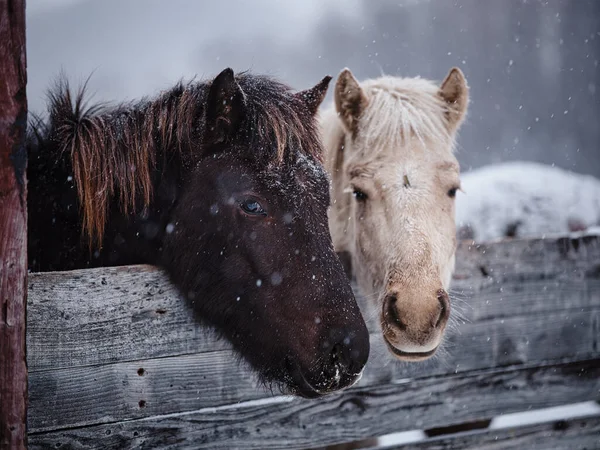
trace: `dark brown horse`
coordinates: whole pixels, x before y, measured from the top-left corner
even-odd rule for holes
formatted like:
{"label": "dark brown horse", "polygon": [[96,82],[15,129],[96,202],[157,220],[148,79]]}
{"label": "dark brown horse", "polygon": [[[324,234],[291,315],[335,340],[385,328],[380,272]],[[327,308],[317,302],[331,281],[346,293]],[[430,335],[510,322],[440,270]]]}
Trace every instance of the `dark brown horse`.
{"label": "dark brown horse", "polygon": [[246,74],[236,75],[227,68],[211,82],[180,84],[156,98],[114,108],[84,107],[83,90],[73,99],[64,80],[51,91],[48,123],[38,129],[30,145],[29,188],[29,258],[31,270],[64,270],[96,266],[147,263],[162,266],[193,307],[198,317],[218,329],[267,381],[276,383],[286,391],[313,398],[355,383],[369,354],[368,333],[341,265],[334,252],[327,222],[330,186],[320,163],[322,152],[314,116],[326,92],[330,77],[311,89],[293,95],[286,86],[265,77]]}

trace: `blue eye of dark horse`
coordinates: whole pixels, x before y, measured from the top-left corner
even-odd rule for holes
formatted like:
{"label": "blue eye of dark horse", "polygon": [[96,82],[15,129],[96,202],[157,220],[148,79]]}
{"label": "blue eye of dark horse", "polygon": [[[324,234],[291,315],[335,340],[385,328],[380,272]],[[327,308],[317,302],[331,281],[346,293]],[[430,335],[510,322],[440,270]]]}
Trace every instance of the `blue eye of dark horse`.
{"label": "blue eye of dark horse", "polygon": [[245,213],[252,215],[260,215],[265,216],[266,212],[258,201],[252,199],[248,199],[241,202],[240,206]]}

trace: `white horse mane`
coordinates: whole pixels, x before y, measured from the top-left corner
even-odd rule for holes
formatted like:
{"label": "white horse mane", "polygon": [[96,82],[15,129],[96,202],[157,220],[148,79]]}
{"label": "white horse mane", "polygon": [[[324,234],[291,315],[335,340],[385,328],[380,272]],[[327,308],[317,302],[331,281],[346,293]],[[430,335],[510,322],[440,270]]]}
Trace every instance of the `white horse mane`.
{"label": "white horse mane", "polygon": [[366,140],[365,144],[374,148],[388,147],[398,148],[407,144],[408,138],[415,136],[425,145],[428,141],[431,145],[427,146],[433,150],[453,151],[455,141],[444,121],[444,113],[448,110],[442,98],[438,95],[439,86],[431,81],[417,77],[413,78],[402,78],[385,76],[383,77],[364,81],[361,85],[369,100],[369,104],[360,119],[360,127],[365,133],[358,133]]}

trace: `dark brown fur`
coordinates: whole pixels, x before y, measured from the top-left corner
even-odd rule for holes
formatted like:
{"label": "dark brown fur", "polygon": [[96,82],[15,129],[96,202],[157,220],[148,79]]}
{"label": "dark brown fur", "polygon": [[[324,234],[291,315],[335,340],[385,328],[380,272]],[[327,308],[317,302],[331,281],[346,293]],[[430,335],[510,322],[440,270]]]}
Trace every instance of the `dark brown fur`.
{"label": "dark brown fur", "polygon": [[[210,83],[181,83],[153,99],[111,108],[100,106],[86,108],[82,89],[74,98],[63,80],[51,92],[48,124],[39,127],[30,144],[29,259],[33,270],[65,270],[96,266],[144,263],[161,265],[188,300],[199,318],[216,327],[266,379],[282,383],[290,390],[309,397],[347,386],[356,378],[368,356],[368,334],[341,265],[334,252],[327,224],[328,182],[320,162],[322,150],[313,116],[327,89],[328,77],[312,89],[293,95],[287,87],[268,78],[246,74],[235,76],[228,68]],[[255,214],[243,208],[264,205],[264,213]]]}

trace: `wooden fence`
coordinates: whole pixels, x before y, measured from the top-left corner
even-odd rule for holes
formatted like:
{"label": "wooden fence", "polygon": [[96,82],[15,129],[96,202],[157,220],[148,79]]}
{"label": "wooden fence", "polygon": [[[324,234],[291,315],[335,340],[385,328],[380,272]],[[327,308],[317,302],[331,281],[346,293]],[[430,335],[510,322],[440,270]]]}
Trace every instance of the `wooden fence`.
{"label": "wooden fence", "polygon": [[27,118],[26,80],[25,5],[24,0],[0,0],[0,449],[22,449],[26,444],[27,374],[25,343],[27,275],[27,193],[26,171],[27,153],[24,146]]}
{"label": "wooden fence", "polygon": [[[275,395],[257,385],[255,378],[231,351],[227,341],[219,340],[197,324],[162,272],[148,265],[29,275],[27,335],[29,390],[28,434],[30,448],[211,448],[300,449],[354,441],[404,430],[437,428],[486,419],[502,414],[589,400],[600,400],[600,236],[574,238],[519,240],[480,245],[463,242],[459,248],[453,289],[461,300],[454,303],[467,320],[449,333],[444,355],[423,364],[393,362],[373,326],[371,357],[361,382],[355,387],[315,401]],[[483,430],[433,438],[413,448],[549,448],[600,448],[600,418],[588,417],[556,424],[542,424],[507,430]]]}

